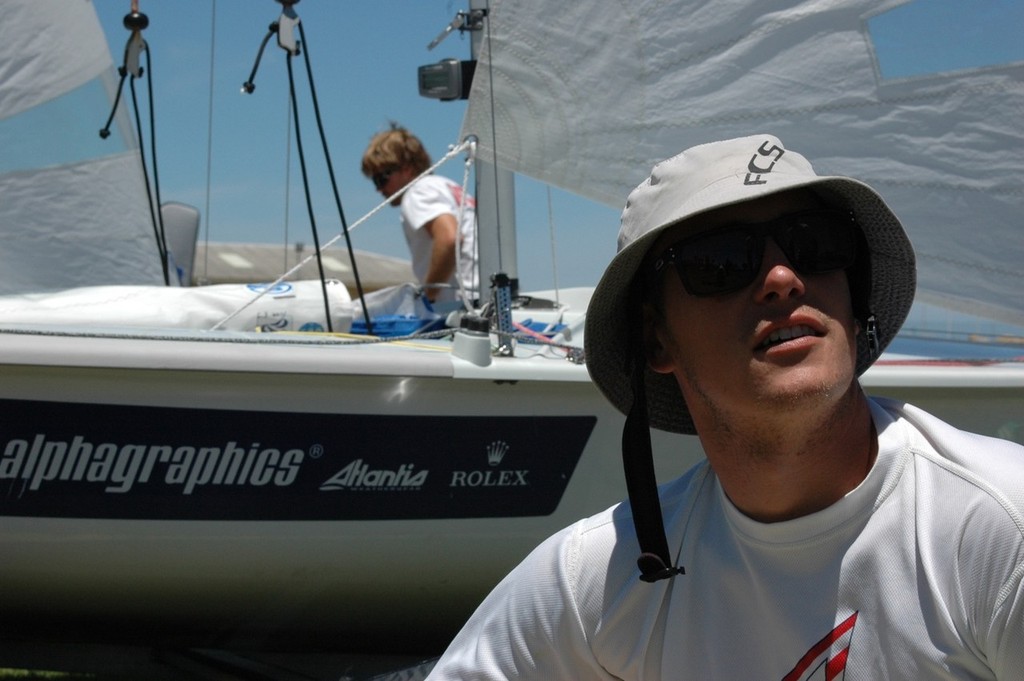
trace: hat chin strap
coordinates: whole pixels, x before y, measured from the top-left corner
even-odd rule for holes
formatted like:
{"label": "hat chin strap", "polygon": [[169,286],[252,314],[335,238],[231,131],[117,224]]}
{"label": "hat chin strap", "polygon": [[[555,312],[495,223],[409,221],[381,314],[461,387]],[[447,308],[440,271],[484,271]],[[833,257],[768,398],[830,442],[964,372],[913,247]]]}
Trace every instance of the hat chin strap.
{"label": "hat chin strap", "polygon": [[641,572],[640,579],[646,582],[653,582],[686,573],[682,566],[673,567],[670,555],[657,488],[649,426],[644,382],[641,368],[634,369],[634,402],[626,419],[622,436],[622,454],[628,495],[631,506],[634,525],[641,551],[637,563]]}
{"label": "hat chin strap", "polygon": [[869,312],[865,324],[865,333],[868,346],[873,362],[880,354],[880,347],[879,332],[876,315]]}

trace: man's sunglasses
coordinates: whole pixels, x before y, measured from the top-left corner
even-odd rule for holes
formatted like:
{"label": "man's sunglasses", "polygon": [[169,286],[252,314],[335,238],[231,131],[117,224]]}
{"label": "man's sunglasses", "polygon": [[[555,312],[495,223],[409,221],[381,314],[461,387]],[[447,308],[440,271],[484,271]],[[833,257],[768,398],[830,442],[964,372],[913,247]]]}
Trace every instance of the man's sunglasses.
{"label": "man's sunglasses", "polygon": [[854,264],[857,254],[857,225],[851,212],[828,209],[821,209],[791,213],[766,222],[732,225],[680,240],[663,252],[653,265],[653,273],[658,276],[669,264],[674,267],[685,289],[694,296],[713,296],[739,291],[753,282],[761,269],[766,237],[772,237],[796,271],[806,275],[825,273],[850,267]]}
{"label": "man's sunglasses", "polygon": [[372,175],[371,179],[375,187],[379,192],[387,183],[391,176],[395,173],[397,169],[393,168]]}

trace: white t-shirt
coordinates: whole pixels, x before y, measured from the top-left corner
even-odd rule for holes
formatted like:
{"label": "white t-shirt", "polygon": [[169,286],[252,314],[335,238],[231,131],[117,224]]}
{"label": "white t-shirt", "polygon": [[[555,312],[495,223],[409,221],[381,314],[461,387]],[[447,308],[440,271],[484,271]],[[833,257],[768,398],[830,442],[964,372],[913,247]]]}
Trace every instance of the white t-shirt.
{"label": "white t-shirt", "polygon": [[[400,206],[402,226],[411,255],[413,271],[419,282],[424,283],[429,268],[433,240],[424,228],[427,223],[444,214],[450,214],[459,219],[462,194],[462,187],[454,182],[440,176],[428,175],[416,181],[403,195]],[[456,271],[448,282],[452,288],[440,290],[436,302],[455,300],[458,296],[458,286],[460,281],[471,300],[478,296],[475,205],[475,199],[467,194],[459,229],[460,249],[458,254]]]}
{"label": "white t-shirt", "polygon": [[486,598],[427,678],[433,681],[445,679],[719,679],[753,681],[923,679],[1024,679],[1024,447],[960,431],[911,405],[872,399],[872,413],[879,435],[879,455],[863,483],[829,508],[795,520],[770,524],[755,522],[732,506],[706,461],[660,489],[668,537],[687,573],[651,584],[639,581],[636,560],[639,553],[628,505],[623,503],[563,530],[543,543]]}

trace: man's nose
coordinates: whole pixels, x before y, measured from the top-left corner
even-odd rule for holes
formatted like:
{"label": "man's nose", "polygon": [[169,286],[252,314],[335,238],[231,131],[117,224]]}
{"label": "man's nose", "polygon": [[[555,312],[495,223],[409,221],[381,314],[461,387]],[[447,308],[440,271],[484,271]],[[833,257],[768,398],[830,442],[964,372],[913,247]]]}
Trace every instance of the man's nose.
{"label": "man's nose", "polygon": [[758,279],[759,285],[758,298],[765,300],[803,295],[805,288],[805,284],[801,275],[792,264],[773,238],[767,237],[765,241],[764,252]]}

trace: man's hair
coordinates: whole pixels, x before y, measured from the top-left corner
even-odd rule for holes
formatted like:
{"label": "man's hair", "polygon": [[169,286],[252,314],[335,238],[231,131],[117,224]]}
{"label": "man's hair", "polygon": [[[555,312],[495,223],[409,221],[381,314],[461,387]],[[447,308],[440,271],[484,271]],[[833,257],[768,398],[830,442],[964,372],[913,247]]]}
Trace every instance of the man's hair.
{"label": "man's hair", "polygon": [[431,161],[420,140],[406,129],[393,122],[389,130],[379,133],[372,138],[363,156],[361,165],[362,173],[369,178],[375,174],[399,168],[408,165],[418,174],[430,167]]}

